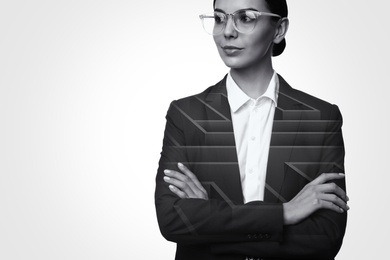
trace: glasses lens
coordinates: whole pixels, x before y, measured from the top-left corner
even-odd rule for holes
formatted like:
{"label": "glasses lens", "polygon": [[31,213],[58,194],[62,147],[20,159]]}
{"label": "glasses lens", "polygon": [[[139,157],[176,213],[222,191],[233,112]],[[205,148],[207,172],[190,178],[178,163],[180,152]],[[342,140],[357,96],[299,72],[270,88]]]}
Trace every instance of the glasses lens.
{"label": "glasses lens", "polygon": [[239,31],[243,33],[248,33],[252,31],[255,27],[257,23],[257,20],[258,14],[254,12],[250,11],[240,11],[234,15],[234,18],[235,24],[238,30]]}
{"label": "glasses lens", "polygon": [[226,22],[226,16],[222,13],[215,12],[213,13],[201,15],[201,17],[204,29],[207,33],[212,35],[216,35],[222,32]]}

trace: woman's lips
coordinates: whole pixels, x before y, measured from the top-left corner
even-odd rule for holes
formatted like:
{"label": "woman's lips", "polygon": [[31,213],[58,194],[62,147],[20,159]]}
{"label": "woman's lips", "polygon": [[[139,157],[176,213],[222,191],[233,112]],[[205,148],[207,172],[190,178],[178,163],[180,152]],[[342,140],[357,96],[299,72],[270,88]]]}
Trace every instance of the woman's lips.
{"label": "woman's lips", "polygon": [[244,48],[240,48],[235,46],[226,45],[221,47],[222,49],[225,53],[226,54],[230,56],[236,55],[240,53],[243,49]]}

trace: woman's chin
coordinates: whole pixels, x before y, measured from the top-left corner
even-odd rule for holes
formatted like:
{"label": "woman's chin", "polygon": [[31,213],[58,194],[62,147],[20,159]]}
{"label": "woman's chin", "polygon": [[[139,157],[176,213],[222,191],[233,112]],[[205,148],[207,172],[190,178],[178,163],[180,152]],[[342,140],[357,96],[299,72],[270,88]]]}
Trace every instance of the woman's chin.
{"label": "woman's chin", "polygon": [[226,66],[232,69],[242,69],[247,68],[253,65],[253,60],[246,58],[248,57],[242,56],[238,56],[234,57],[224,56],[221,55],[222,60]]}
{"label": "woman's chin", "polygon": [[242,66],[241,62],[236,59],[234,59],[236,60],[228,58],[230,59],[223,59],[224,64],[228,67],[232,69],[238,69],[242,67]]}

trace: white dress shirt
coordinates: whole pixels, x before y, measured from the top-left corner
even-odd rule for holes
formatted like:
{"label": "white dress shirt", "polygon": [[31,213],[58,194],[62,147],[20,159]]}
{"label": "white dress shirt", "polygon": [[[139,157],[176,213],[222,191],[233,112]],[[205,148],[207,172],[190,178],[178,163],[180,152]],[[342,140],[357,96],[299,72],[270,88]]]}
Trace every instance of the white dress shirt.
{"label": "white dress shirt", "polygon": [[238,160],[244,200],[245,203],[264,199],[264,194],[266,174],[268,158],[275,108],[277,104],[279,88],[278,75],[274,72],[267,89],[265,93],[256,99],[249,98],[239,87],[235,82],[229,72],[226,83],[228,100],[230,106]]}

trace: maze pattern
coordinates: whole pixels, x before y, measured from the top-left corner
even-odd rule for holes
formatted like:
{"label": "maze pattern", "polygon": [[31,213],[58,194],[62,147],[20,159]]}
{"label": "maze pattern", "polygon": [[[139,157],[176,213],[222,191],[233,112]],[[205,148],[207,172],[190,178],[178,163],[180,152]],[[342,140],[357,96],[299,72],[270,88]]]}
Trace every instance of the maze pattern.
{"label": "maze pattern", "polygon": [[[340,123],[333,120],[321,120],[321,111],[289,96],[279,92],[279,99],[283,98],[283,105],[276,108],[271,140],[268,164],[274,166],[267,169],[267,176],[283,171],[284,175],[277,181],[280,185],[276,187],[266,182],[265,198],[282,202],[290,200],[294,194],[298,193],[302,187],[323,172],[343,172],[342,166],[337,164],[337,160],[334,156],[343,152],[341,132],[328,132],[329,124]],[[218,179],[217,174],[233,172],[238,170],[238,166],[231,118],[226,109],[222,112],[219,108],[215,107],[196,96],[194,102],[200,102],[192,106],[205,108],[206,113],[200,113],[192,109],[183,110],[176,105],[176,109],[180,111],[182,117],[195,127],[194,138],[189,140],[185,146],[180,146],[176,140],[171,141],[176,144],[170,148],[186,154],[188,158],[194,158],[188,163],[201,180],[206,182],[211,179]],[[338,139],[332,143],[342,144],[338,146],[327,146],[323,143],[329,138]],[[213,190],[222,198],[227,199],[225,194],[218,187]],[[221,104],[227,104],[227,95],[220,93]],[[290,185],[281,185],[288,182],[295,182]],[[201,116],[207,114],[207,119]]]}

